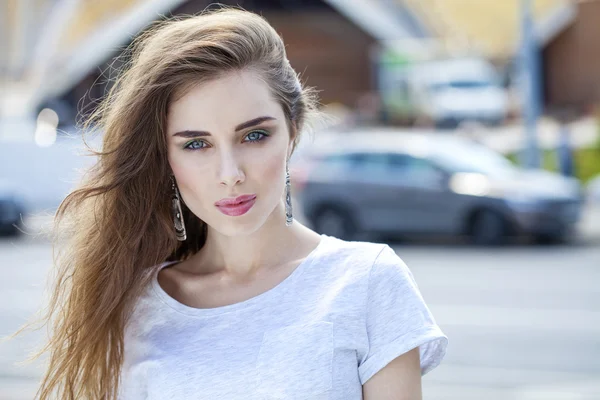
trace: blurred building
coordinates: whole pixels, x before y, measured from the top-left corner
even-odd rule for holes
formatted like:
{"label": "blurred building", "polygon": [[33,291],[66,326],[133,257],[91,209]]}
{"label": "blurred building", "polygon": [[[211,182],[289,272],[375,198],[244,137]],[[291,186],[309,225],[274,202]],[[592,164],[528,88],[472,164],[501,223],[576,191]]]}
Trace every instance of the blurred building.
{"label": "blurred building", "polygon": [[[546,108],[549,112],[566,108],[584,112],[600,103],[600,56],[597,51],[597,41],[600,36],[600,0],[532,0],[536,34],[541,53],[541,66],[542,94]],[[476,0],[395,0],[408,6],[431,33],[445,43],[449,51],[460,53],[469,52],[479,54],[492,61],[504,71],[508,84],[514,76],[521,37],[520,24],[521,0],[486,1]]]}
{"label": "blurred building", "polygon": [[[107,85],[118,66],[114,61],[137,33],[160,16],[198,13],[214,2],[207,0],[108,0],[96,1],[74,0],[9,0],[8,7],[11,13],[3,22],[11,22],[10,33],[20,32],[21,39],[10,38],[10,46],[19,53],[10,63],[12,81],[18,78],[29,85],[28,104],[35,105],[35,111],[47,105],[58,112],[62,123],[75,121],[76,110],[87,110],[105,93]],[[239,6],[262,14],[284,38],[291,63],[308,85],[318,87],[323,103],[335,103],[353,107],[378,89],[372,51],[382,40],[421,37],[427,34],[409,9],[391,1],[373,0],[366,3],[341,0],[228,0],[219,3]],[[17,16],[28,23],[14,22],[13,16]],[[26,46],[29,39],[34,46]]]}
{"label": "blurred building", "polygon": [[46,4],[51,2],[44,0],[35,1],[31,0],[5,0],[0,3],[0,43],[1,47],[0,56],[0,82],[6,83],[9,80],[15,80],[20,79],[27,63],[31,61],[31,57],[33,53],[30,49],[34,48],[37,38],[36,25],[39,21],[41,16],[46,10]]}
{"label": "blurred building", "polygon": [[[290,2],[265,0],[263,1],[251,1],[221,2],[227,4],[238,4],[249,10],[260,12],[284,38],[290,62],[308,85],[318,87],[321,92],[322,101],[326,103],[337,102],[350,106],[354,104],[362,93],[374,90],[374,83],[372,79],[372,69],[369,51],[376,41],[375,35],[359,26],[325,2],[318,0]],[[62,85],[60,97],[73,105],[87,93],[87,100],[100,97],[105,90],[102,74],[106,74],[113,59],[118,54],[109,48],[100,64],[91,68],[83,79]],[[171,2],[167,13],[171,15],[194,14],[205,9],[212,2],[203,0]],[[158,15],[140,14],[140,25],[150,23]],[[131,31],[124,31],[119,46],[125,46],[131,37]]]}
{"label": "blurred building", "polygon": [[[434,35],[444,42],[450,51],[476,53],[498,64],[502,64],[513,58],[518,50],[521,34],[520,26],[521,10],[521,0],[506,0],[498,1],[474,0],[394,0],[399,3],[406,4]],[[532,0],[533,15],[539,30],[547,30],[549,34],[553,33],[545,27],[553,20],[553,15],[563,7],[571,4],[573,0]]]}
{"label": "blurred building", "polygon": [[[492,1],[466,0],[366,0],[361,2],[342,0],[224,0],[221,4],[236,5],[261,13],[282,35],[286,43],[290,61],[305,83],[318,88],[323,103],[341,105],[351,109],[365,108],[372,114],[377,108],[376,98],[381,88],[380,71],[382,49],[390,49],[390,42],[402,42],[412,49],[404,54],[393,54],[395,62],[407,62],[435,54],[450,57],[457,55],[474,55],[493,61],[503,75],[506,85],[513,82],[520,39],[520,0]],[[5,0],[0,6],[0,32],[4,51],[0,52],[0,82],[6,90],[0,96],[0,118],[19,114],[35,116],[42,107],[50,107],[58,112],[61,124],[73,124],[78,112],[89,110],[105,92],[119,65],[115,60],[138,32],[161,16],[198,13],[214,2],[207,0]],[[598,101],[600,96],[597,72],[600,60],[593,48],[600,0],[532,0],[539,44],[543,49],[542,75],[545,101],[548,107],[576,106],[582,108]]]}
{"label": "blurred building", "polygon": [[585,112],[600,104],[600,54],[598,50],[598,41],[600,37],[600,0],[586,0],[575,3],[571,9],[565,9],[561,17],[564,21],[561,31],[544,46],[542,54],[543,60],[543,76],[545,100],[547,107],[554,109],[562,109],[566,108],[581,112]]}

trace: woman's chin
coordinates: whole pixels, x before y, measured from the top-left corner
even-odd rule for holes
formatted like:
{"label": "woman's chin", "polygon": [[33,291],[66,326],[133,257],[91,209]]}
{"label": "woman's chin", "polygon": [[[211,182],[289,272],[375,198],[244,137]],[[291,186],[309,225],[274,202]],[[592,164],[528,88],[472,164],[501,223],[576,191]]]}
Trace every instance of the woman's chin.
{"label": "woman's chin", "polygon": [[258,218],[254,215],[246,215],[234,217],[231,217],[223,215],[223,218],[219,218],[219,223],[214,225],[213,228],[223,235],[228,236],[245,236],[256,232],[263,226],[265,218]]}

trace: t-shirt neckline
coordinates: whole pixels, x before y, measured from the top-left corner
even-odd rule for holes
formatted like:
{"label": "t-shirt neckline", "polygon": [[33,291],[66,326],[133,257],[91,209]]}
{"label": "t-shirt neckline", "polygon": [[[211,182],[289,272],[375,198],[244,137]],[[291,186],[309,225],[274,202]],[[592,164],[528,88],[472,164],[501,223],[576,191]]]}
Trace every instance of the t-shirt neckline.
{"label": "t-shirt neckline", "polygon": [[325,246],[324,243],[329,236],[321,234],[321,239],[318,244],[292,272],[289,276],[272,288],[255,296],[243,301],[223,306],[207,308],[197,308],[186,305],[171,297],[160,285],[158,281],[158,274],[160,270],[179,261],[168,261],[161,264],[157,267],[153,274],[152,281],[152,287],[155,295],[164,303],[171,308],[180,313],[192,316],[215,316],[233,312],[237,312],[251,308],[258,305],[263,305],[270,299],[284,291],[306,270],[310,268],[317,256]]}

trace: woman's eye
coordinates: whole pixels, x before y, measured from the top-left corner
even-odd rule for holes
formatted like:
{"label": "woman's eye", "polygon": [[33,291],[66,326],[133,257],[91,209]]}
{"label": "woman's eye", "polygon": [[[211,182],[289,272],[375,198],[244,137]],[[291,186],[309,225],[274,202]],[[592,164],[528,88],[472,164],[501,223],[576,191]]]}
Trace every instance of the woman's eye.
{"label": "woman's eye", "polygon": [[201,149],[205,147],[206,147],[206,143],[204,141],[194,140],[189,142],[184,146],[184,149],[192,150]]}
{"label": "woman's eye", "polygon": [[[246,135],[244,142],[259,142],[269,135],[266,131],[253,131]],[[188,142],[184,145],[184,150],[198,150],[203,149],[209,147],[205,141],[196,139]]]}
{"label": "woman's eye", "polygon": [[246,137],[247,140],[244,141],[255,142],[262,140],[265,137],[267,136],[266,132],[260,131],[251,131]]}

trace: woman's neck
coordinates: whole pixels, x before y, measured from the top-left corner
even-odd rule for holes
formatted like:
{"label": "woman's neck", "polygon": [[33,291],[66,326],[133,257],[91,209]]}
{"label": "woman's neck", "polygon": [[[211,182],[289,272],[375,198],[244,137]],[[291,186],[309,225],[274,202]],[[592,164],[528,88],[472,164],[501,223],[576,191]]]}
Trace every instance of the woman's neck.
{"label": "woman's neck", "polygon": [[285,226],[285,213],[274,211],[265,223],[256,231],[248,235],[228,236],[222,234],[209,227],[206,242],[202,249],[186,263],[188,272],[203,274],[217,273],[236,280],[244,280],[257,275],[265,269],[271,269],[283,264],[303,259],[320,242],[320,236],[295,220],[291,226]]}

